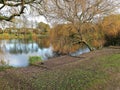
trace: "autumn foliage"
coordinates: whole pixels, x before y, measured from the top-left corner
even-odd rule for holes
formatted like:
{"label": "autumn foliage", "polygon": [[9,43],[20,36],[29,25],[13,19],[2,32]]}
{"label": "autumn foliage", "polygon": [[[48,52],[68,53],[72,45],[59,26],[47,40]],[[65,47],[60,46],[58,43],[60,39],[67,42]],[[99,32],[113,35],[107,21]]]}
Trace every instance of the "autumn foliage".
{"label": "autumn foliage", "polygon": [[[96,23],[85,23],[80,26],[81,36],[82,34],[82,39],[87,42],[90,46],[96,49],[102,48],[103,46],[116,45],[120,45],[120,15],[112,15],[105,17],[103,20]],[[74,26],[75,25],[69,24],[59,24],[57,25],[53,28],[52,29],[50,32],[50,41],[54,49],[54,51],[55,51],[61,54],[61,53],[64,54],[68,54],[72,52],[74,52],[83,46],[83,43],[78,43],[79,39],[80,41],[80,36],[78,32]]]}
{"label": "autumn foliage", "polygon": [[90,23],[87,23],[83,24],[81,28],[82,30],[83,38],[84,38],[86,42],[88,42],[91,46],[92,47],[97,49],[103,47],[103,46],[105,42],[104,38],[104,34],[100,28],[101,26],[97,24]]}
{"label": "autumn foliage", "polygon": [[[50,35],[50,41],[54,49],[54,51],[60,54],[62,53],[63,54],[68,54],[72,52],[74,52],[80,48],[86,45],[83,45],[85,44],[79,42],[80,38],[80,36],[78,32],[75,27],[71,24],[60,24],[58,25],[57,25],[51,30]],[[91,47],[98,48],[103,46],[104,40],[102,35],[103,35],[101,31],[99,30],[97,25],[90,23],[85,23],[85,24],[81,26],[82,36],[83,40],[87,42],[88,42],[88,45],[89,43]]]}
{"label": "autumn foliage", "polygon": [[69,24],[60,24],[58,25],[57,25],[51,30],[50,35],[50,40],[55,52],[59,53],[60,55],[61,53],[64,54],[69,53],[74,51],[78,49],[79,47],[79,45],[74,45],[74,42],[73,37],[76,32],[77,31],[75,31],[73,26]]}
{"label": "autumn foliage", "polygon": [[120,45],[120,15],[119,14],[117,15],[112,15],[105,17],[103,21],[102,22],[102,29],[105,35],[106,45],[105,43],[106,46],[113,45]]}

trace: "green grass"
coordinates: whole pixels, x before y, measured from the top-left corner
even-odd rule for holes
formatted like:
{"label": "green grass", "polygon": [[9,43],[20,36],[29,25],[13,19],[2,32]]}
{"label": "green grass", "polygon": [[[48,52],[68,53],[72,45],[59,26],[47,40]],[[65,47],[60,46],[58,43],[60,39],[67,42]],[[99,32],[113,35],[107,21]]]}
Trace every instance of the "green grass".
{"label": "green grass", "polygon": [[[100,57],[96,59],[87,61],[81,62],[80,66],[77,67],[77,68],[73,66],[74,67],[67,67],[63,69],[65,70],[58,70],[47,72],[43,72],[39,74],[38,73],[37,79],[36,79],[32,81],[33,87],[34,87],[39,90],[98,90],[98,88],[101,88],[101,90],[105,90],[104,88],[106,87],[107,83],[109,83],[112,77],[114,84],[115,83],[114,79],[113,79],[112,74],[120,73],[120,54],[114,54],[110,56],[106,56]],[[112,68],[111,72],[107,71]],[[117,81],[116,84],[118,83]]]}
{"label": "green grass", "polygon": [[9,64],[9,60],[7,63],[4,59],[1,59],[0,62],[0,72],[3,71],[7,70],[5,69],[10,69],[14,67],[7,65]]}
{"label": "green grass", "polygon": [[[19,78],[19,82],[16,82],[17,86],[17,89],[27,90],[28,87],[33,89],[34,90],[115,90],[117,89],[115,88],[120,86],[120,78],[116,78],[118,77],[117,74],[120,73],[120,54],[113,54],[111,55],[106,55],[98,57],[89,60],[81,61],[83,62],[79,61],[77,63],[73,63],[69,64],[66,66],[62,66],[61,68],[57,69],[50,70],[39,72],[39,71],[33,74],[32,77],[29,77],[29,74],[27,77],[22,74],[17,75],[15,74],[14,74],[10,76],[14,76],[15,80]],[[41,58],[39,57],[31,57],[31,61],[33,64],[34,60],[37,60]],[[4,80],[9,80],[6,78],[4,78]],[[7,87],[9,86],[8,84]],[[0,81],[1,83],[1,79]]]}
{"label": "green grass", "polygon": [[10,69],[14,67],[10,66],[6,66],[8,65],[4,66],[0,66],[0,72],[3,71],[7,70],[5,69]]}
{"label": "green grass", "polygon": [[42,60],[40,56],[32,56],[30,57],[29,58],[29,64],[32,65],[36,65],[38,63],[42,62]]}
{"label": "green grass", "polygon": [[[110,56],[103,57],[102,60],[104,62],[103,65],[105,68],[111,68],[109,67],[118,68],[120,67],[120,54],[114,54]],[[120,72],[120,71],[119,70],[119,72]]]}

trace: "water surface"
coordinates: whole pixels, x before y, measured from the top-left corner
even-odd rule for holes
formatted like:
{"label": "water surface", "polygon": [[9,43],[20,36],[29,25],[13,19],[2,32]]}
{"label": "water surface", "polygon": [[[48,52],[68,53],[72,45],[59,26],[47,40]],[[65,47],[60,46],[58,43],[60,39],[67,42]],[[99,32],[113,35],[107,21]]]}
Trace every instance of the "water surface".
{"label": "water surface", "polygon": [[[23,40],[13,39],[11,40],[0,40],[0,60],[4,60],[8,65],[15,67],[25,67],[29,65],[29,57],[32,56],[39,56],[43,59],[41,60],[46,60],[50,57],[53,57],[54,56],[53,51],[51,46],[46,48],[47,47],[40,47],[44,45],[39,45],[37,42],[33,41]],[[85,47],[84,48],[80,48],[79,50],[75,52],[70,54],[70,55],[75,56],[77,56],[83,53],[89,52],[89,49]]]}
{"label": "water surface", "polygon": [[38,42],[32,41],[18,40],[14,39],[12,40],[0,40],[0,53],[1,51],[0,55],[0,59],[1,59],[7,62],[10,66],[17,67],[25,67],[29,65],[29,61],[28,60],[30,56],[40,56],[43,60],[47,60],[48,58],[53,56],[52,49],[52,47],[45,48],[45,47],[43,48],[39,47],[41,46],[36,43]]}

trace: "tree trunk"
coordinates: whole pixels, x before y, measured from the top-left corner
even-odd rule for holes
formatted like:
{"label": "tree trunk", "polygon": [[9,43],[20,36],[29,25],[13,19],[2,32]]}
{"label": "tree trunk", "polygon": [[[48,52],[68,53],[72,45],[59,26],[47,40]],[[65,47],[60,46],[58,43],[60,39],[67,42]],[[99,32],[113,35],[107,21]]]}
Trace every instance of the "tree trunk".
{"label": "tree trunk", "polygon": [[90,51],[93,51],[93,49],[86,41],[82,41],[82,43],[86,45]]}

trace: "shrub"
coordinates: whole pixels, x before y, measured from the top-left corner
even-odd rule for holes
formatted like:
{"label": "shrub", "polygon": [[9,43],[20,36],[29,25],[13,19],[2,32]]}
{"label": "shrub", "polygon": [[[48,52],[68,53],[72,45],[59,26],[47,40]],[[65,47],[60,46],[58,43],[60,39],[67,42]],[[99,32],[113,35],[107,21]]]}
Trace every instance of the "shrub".
{"label": "shrub", "polygon": [[42,61],[41,57],[37,56],[30,56],[29,59],[29,64],[31,65],[35,65],[41,62],[42,62]]}
{"label": "shrub", "polygon": [[13,67],[8,65],[9,63],[9,61],[4,61],[6,60],[2,59],[0,61],[0,71],[4,71],[4,70],[13,68]]}

